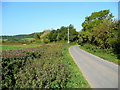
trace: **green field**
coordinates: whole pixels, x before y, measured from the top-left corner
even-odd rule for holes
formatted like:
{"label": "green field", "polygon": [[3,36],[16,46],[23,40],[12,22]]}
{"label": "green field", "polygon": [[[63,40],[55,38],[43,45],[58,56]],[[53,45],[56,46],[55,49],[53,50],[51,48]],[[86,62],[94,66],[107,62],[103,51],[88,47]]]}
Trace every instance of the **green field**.
{"label": "green field", "polygon": [[41,45],[29,44],[31,45],[0,45],[0,49],[5,50],[11,50],[20,49],[29,48],[43,46]]}

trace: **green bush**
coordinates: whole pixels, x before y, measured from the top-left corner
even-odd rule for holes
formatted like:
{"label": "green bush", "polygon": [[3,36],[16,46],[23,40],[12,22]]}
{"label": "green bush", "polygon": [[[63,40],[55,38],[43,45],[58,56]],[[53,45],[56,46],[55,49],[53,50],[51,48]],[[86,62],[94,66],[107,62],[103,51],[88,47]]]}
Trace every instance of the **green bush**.
{"label": "green bush", "polygon": [[[2,74],[2,87],[5,88],[73,88],[71,87],[75,88],[82,87],[80,88],[89,87],[88,83],[85,81],[82,75],[83,74],[80,74],[79,70],[73,61],[67,56],[69,55],[68,50],[68,46],[67,46],[64,44],[54,44],[52,45],[45,45],[40,47],[28,49],[17,50],[13,50],[5,52],[4,50],[3,55],[2,61],[3,59],[2,65],[3,69]],[[81,78],[80,80],[78,79]],[[20,53],[17,53],[18,52]]]}

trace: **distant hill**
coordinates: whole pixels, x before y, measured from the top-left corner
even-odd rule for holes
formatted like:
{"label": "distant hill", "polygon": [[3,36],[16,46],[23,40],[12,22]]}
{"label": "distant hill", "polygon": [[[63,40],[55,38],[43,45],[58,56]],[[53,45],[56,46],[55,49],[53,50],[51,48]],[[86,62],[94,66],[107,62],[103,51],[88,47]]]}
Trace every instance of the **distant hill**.
{"label": "distant hill", "polygon": [[0,36],[0,39],[7,39],[9,41],[21,41],[22,39],[29,38],[34,38],[34,33],[30,34],[23,34],[11,36],[3,35],[5,36]]}

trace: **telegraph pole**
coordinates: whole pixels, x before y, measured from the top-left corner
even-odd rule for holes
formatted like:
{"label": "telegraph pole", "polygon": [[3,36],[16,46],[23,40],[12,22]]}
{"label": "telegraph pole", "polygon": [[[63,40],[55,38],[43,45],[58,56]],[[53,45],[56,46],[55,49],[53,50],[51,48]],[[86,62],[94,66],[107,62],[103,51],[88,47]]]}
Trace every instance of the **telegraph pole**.
{"label": "telegraph pole", "polygon": [[68,28],[68,44],[69,42],[69,26]]}

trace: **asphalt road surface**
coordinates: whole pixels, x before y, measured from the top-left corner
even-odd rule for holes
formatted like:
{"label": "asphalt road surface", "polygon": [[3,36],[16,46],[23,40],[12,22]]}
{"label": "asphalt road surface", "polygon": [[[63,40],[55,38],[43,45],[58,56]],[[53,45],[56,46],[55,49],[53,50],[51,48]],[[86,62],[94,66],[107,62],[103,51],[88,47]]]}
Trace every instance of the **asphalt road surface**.
{"label": "asphalt road surface", "polygon": [[80,69],[80,70],[85,78],[88,82],[90,84],[91,88],[118,88],[118,65],[115,64],[111,62],[109,62],[98,57],[85,51],[80,49],[78,45],[74,46],[73,46],[69,48],[69,52],[73,59]]}

